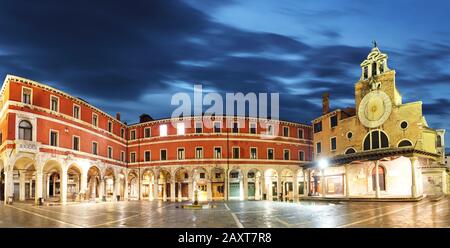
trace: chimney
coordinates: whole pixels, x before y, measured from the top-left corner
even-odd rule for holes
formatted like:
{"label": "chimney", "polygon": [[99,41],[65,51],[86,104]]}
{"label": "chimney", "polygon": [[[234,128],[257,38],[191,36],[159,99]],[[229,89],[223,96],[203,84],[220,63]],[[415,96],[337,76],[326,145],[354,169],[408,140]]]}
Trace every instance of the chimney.
{"label": "chimney", "polygon": [[121,117],[119,112],[117,112],[116,115],[116,119],[119,121],[121,121],[121,118],[119,117]]}
{"label": "chimney", "polygon": [[322,97],[323,97],[322,100],[322,110],[323,114],[327,114],[329,111],[329,93],[327,92],[325,93],[324,93]]}
{"label": "chimney", "polygon": [[143,113],[145,114],[140,115],[140,123],[149,122],[149,121],[153,121],[153,119],[150,115]]}

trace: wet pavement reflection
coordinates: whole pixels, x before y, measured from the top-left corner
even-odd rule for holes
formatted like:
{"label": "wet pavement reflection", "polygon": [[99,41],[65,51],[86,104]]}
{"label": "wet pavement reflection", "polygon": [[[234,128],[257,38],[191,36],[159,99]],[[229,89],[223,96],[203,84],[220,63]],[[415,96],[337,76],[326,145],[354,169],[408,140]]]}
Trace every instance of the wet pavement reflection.
{"label": "wet pavement reflection", "polygon": [[378,227],[450,227],[450,196],[437,202],[433,202],[426,199],[419,202],[342,202],[304,201],[293,203],[261,201],[245,201],[213,202],[216,208],[200,210],[190,210],[178,208],[183,203],[170,203],[142,201],[91,203],[81,203],[62,206],[35,206],[24,203],[15,203],[11,205],[0,205],[0,227],[123,227],[159,227],[166,228],[175,227],[184,228],[259,227],[266,228],[291,227],[310,228],[308,227],[327,228],[339,227],[344,228]]}

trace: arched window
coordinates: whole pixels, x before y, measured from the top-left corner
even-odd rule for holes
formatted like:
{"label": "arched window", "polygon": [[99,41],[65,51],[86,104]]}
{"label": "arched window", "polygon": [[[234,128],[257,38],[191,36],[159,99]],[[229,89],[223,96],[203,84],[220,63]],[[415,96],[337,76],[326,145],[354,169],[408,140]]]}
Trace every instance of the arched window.
{"label": "arched window", "polygon": [[[378,166],[379,187],[380,191],[386,191],[385,180],[385,168],[381,166]],[[374,167],[372,171],[372,183],[373,191],[376,191],[376,167]]]}
{"label": "arched window", "polygon": [[364,140],[363,146],[363,150],[371,150],[376,149],[385,148],[389,147],[389,141],[387,136],[383,131],[379,130],[375,130],[370,132],[369,132]]}
{"label": "arched window", "polygon": [[356,153],[356,150],[353,148],[348,148],[345,152],[345,154],[351,154]]}
{"label": "arched window", "polygon": [[25,140],[32,141],[32,126],[30,122],[25,120],[22,120],[19,124],[19,139],[21,140]]}
{"label": "arched window", "polygon": [[442,146],[441,137],[442,136],[438,135],[436,137],[436,145],[437,147],[441,147]]}
{"label": "arched window", "polygon": [[398,145],[398,147],[412,147],[412,143],[410,141],[406,140],[402,140]]}
{"label": "arched window", "polygon": [[372,76],[375,76],[377,73],[377,67],[376,62],[373,62],[372,65]]}

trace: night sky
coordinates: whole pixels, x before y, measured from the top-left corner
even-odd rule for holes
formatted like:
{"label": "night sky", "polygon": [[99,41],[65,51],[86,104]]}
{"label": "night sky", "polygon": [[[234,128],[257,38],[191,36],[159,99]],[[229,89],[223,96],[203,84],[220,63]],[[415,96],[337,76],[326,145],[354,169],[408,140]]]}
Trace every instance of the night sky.
{"label": "night sky", "polygon": [[147,113],[156,118],[169,117],[176,107],[170,105],[171,96],[177,92],[192,93],[193,83],[201,83],[205,91],[223,93],[280,92],[280,119],[307,123],[321,114],[321,94],[330,91],[332,108],[354,106],[354,84],[360,77],[360,64],[370,51],[372,40],[377,40],[379,48],[389,56],[389,67],[397,71],[397,85],[405,102],[421,100],[424,105],[424,112],[430,127],[450,129],[450,87],[446,86],[450,83],[450,1],[331,1],[268,1],[260,0],[242,1],[105,1],[0,1],[0,78],[12,74],[42,82],[82,98],[109,113],[121,112],[124,121],[136,123],[141,113]]}

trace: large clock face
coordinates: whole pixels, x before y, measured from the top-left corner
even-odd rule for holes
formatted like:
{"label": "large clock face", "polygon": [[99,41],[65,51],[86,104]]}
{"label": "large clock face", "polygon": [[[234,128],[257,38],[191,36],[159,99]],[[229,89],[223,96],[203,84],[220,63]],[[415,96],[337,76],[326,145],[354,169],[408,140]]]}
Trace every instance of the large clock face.
{"label": "large clock face", "polygon": [[392,105],[391,101],[389,97],[385,92],[378,90],[369,93],[363,98],[359,106],[358,115],[359,119],[363,125],[369,128],[374,128],[379,126],[383,124],[389,117],[392,109]]}

